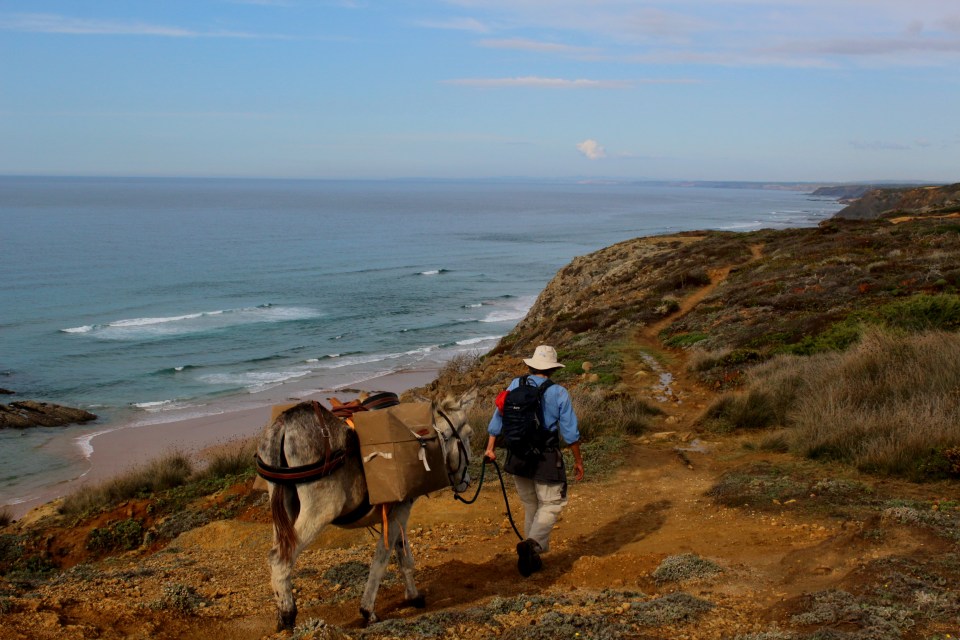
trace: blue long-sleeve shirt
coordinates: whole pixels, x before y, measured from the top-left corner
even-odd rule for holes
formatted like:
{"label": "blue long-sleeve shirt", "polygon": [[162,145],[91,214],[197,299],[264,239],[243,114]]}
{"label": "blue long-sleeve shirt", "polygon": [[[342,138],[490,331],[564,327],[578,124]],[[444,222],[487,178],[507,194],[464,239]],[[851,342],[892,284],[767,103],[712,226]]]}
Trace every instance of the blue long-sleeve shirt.
{"label": "blue long-sleeve shirt", "polygon": [[[559,430],[560,436],[568,445],[579,441],[580,437],[577,418],[573,410],[570,394],[562,385],[552,384],[544,393],[542,401],[545,427],[548,431],[555,432]],[[488,426],[488,434],[495,437],[500,435],[502,428],[502,416],[496,408]],[[539,387],[547,379],[531,374],[528,379]],[[508,391],[515,389],[519,384],[520,378],[514,378],[508,387]]]}

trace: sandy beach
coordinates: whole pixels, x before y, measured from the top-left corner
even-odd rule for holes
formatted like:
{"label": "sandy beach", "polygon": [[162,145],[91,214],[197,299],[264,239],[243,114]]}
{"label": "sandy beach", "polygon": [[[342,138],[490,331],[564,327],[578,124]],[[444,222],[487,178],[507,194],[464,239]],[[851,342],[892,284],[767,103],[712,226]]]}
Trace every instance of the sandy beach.
{"label": "sandy beach", "polygon": [[[112,429],[96,435],[89,441],[92,451],[89,457],[89,470],[81,477],[71,482],[58,484],[42,491],[35,498],[10,507],[14,517],[19,518],[31,510],[70,493],[83,485],[99,483],[169,452],[179,452],[194,456],[212,447],[222,446],[258,435],[269,419],[274,401],[263,406],[170,422]],[[356,397],[356,391],[388,391],[396,393],[427,384],[436,377],[438,369],[420,369],[395,372],[352,385],[350,390],[329,391],[293,396],[286,401],[317,400],[329,406],[325,399],[332,395],[345,402]]]}

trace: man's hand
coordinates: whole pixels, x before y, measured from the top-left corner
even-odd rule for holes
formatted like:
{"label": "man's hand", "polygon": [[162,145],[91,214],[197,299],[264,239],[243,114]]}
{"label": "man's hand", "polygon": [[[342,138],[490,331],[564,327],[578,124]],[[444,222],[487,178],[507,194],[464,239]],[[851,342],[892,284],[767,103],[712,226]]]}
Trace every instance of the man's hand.
{"label": "man's hand", "polygon": [[574,474],[575,480],[579,482],[583,479],[585,472],[579,440],[570,446],[572,452],[574,457]]}
{"label": "man's hand", "polygon": [[582,461],[576,461],[574,464],[574,476],[576,481],[582,481],[584,477],[585,472],[584,467]]}
{"label": "man's hand", "polygon": [[494,449],[488,448],[484,454],[484,462],[494,462],[496,459],[496,455]]}

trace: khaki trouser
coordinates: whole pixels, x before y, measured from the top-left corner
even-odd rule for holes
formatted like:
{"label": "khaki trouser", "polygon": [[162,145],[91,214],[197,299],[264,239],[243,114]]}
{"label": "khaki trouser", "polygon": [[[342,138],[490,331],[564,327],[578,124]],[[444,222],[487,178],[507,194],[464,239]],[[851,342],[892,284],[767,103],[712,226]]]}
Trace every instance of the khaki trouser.
{"label": "khaki trouser", "polygon": [[548,551],[550,534],[563,508],[567,503],[565,483],[551,483],[539,482],[532,479],[514,476],[516,487],[520,498],[524,505],[525,515],[524,533],[526,538],[530,538],[539,543],[542,551]]}

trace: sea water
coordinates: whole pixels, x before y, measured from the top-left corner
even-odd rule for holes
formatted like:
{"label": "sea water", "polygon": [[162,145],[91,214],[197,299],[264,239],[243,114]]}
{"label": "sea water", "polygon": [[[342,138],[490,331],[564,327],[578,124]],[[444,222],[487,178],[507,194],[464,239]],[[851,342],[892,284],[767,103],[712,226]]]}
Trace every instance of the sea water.
{"label": "sea water", "polygon": [[310,391],[342,389],[393,371],[434,367],[458,353],[487,351],[523,317],[547,282],[572,258],[633,237],[685,230],[810,226],[835,213],[839,204],[798,191],[672,187],[643,185],[515,182],[343,181],[46,178],[0,177],[0,386],[18,392],[4,399],[34,399],[85,408],[101,416],[93,425],[0,432],[0,505],[20,503],[39,487],[67,481],[83,473],[92,433],[240,409]]}

